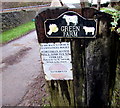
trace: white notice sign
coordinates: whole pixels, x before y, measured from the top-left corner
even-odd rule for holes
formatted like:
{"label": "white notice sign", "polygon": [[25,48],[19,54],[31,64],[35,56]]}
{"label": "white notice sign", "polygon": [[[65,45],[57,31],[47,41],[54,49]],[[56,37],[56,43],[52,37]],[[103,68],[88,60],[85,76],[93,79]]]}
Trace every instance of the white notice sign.
{"label": "white notice sign", "polygon": [[40,46],[41,44],[40,51],[41,55],[43,64],[43,67],[45,75],[46,80],[72,80],[73,78],[72,70],[71,55],[70,42],[62,42],[60,43],[41,43]]}

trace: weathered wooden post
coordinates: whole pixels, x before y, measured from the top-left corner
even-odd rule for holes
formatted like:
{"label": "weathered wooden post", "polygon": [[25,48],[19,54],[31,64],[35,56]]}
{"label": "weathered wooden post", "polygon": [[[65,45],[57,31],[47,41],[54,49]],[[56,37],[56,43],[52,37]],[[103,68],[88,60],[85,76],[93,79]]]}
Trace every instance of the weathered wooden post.
{"label": "weathered wooden post", "polygon": [[[73,81],[71,80],[50,80],[50,81],[48,80],[47,82],[48,86],[48,90],[49,92],[51,97],[50,98],[50,102],[51,106],[74,106],[74,98],[73,85]],[[50,43],[61,42],[65,42],[69,41],[67,39],[51,38],[47,38],[45,34],[45,29],[44,22],[48,19],[52,19],[56,18],[60,15],[68,10],[68,8],[48,8],[50,9],[41,10],[41,12],[37,15],[36,20],[36,26],[38,37],[39,44],[40,43],[48,43],[52,42]]]}
{"label": "weathered wooden post", "polygon": [[[118,37],[113,35],[111,32],[110,28],[111,26],[110,24],[111,20],[112,20],[110,15],[108,14],[103,13],[99,13],[98,17],[99,25],[99,31],[97,37],[96,35],[96,39],[91,40],[87,40],[85,51],[86,65],[86,85],[87,101],[86,105],[92,108],[95,107],[99,108],[103,108],[110,107],[111,103],[111,99],[113,87],[114,87],[115,79],[116,66],[117,60],[118,46]],[[85,13],[84,15],[86,15]]]}
{"label": "weathered wooden post", "polygon": [[[113,42],[113,38],[110,34],[110,26],[111,16],[107,14],[99,12],[98,10],[91,8],[71,9],[63,7],[59,7],[57,8],[43,8],[36,17],[36,28],[39,42],[41,46],[41,53],[44,71],[48,86],[47,88],[50,93],[51,99],[50,97],[50,102],[51,106],[58,106],[81,107],[85,106],[92,107],[99,107],[101,108],[109,105],[109,99],[111,84],[108,83],[111,81],[111,73],[115,72],[116,55],[112,54],[112,51],[116,51],[114,47],[115,43]],[[100,24],[99,29],[99,33],[97,33],[96,20],[95,18],[97,18]],[[114,59],[114,61],[111,60],[112,56]]]}

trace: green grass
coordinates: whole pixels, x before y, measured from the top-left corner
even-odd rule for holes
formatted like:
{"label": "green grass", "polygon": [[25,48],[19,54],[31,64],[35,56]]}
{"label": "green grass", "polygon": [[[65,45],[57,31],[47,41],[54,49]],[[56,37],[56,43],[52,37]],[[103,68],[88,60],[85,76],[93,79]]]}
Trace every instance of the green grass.
{"label": "green grass", "polygon": [[17,27],[4,32],[0,34],[0,43],[5,43],[15,39],[29,32],[30,31],[35,29],[35,26],[34,22],[27,22],[29,23],[23,24]]}

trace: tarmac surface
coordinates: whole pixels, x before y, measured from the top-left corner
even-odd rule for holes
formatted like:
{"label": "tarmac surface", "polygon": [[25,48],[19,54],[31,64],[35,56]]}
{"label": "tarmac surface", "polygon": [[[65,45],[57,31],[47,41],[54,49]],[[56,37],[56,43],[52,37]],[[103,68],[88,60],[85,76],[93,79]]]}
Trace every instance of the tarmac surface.
{"label": "tarmac surface", "polygon": [[29,85],[35,81],[33,80],[39,76],[40,76],[41,68],[39,50],[39,45],[37,39],[36,31],[34,31],[22,37],[7,44],[0,47],[1,50],[2,48],[2,62],[0,63],[0,67],[2,70],[0,73],[0,80],[2,80],[2,94],[0,91],[0,95],[2,95],[2,100],[0,100],[1,103],[2,101],[2,106],[15,106],[19,104],[30,88],[30,86]]}

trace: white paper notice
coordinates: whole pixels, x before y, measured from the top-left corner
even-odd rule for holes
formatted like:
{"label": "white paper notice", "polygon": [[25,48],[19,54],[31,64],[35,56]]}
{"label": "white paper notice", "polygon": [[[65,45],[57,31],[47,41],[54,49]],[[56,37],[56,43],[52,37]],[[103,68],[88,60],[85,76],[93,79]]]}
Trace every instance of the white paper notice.
{"label": "white paper notice", "polygon": [[40,48],[41,58],[42,56],[43,67],[45,75],[46,80],[72,80],[73,78],[72,70],[71,55],[70,42],[63,42],[59,43],[42,43],[40,44]]}

